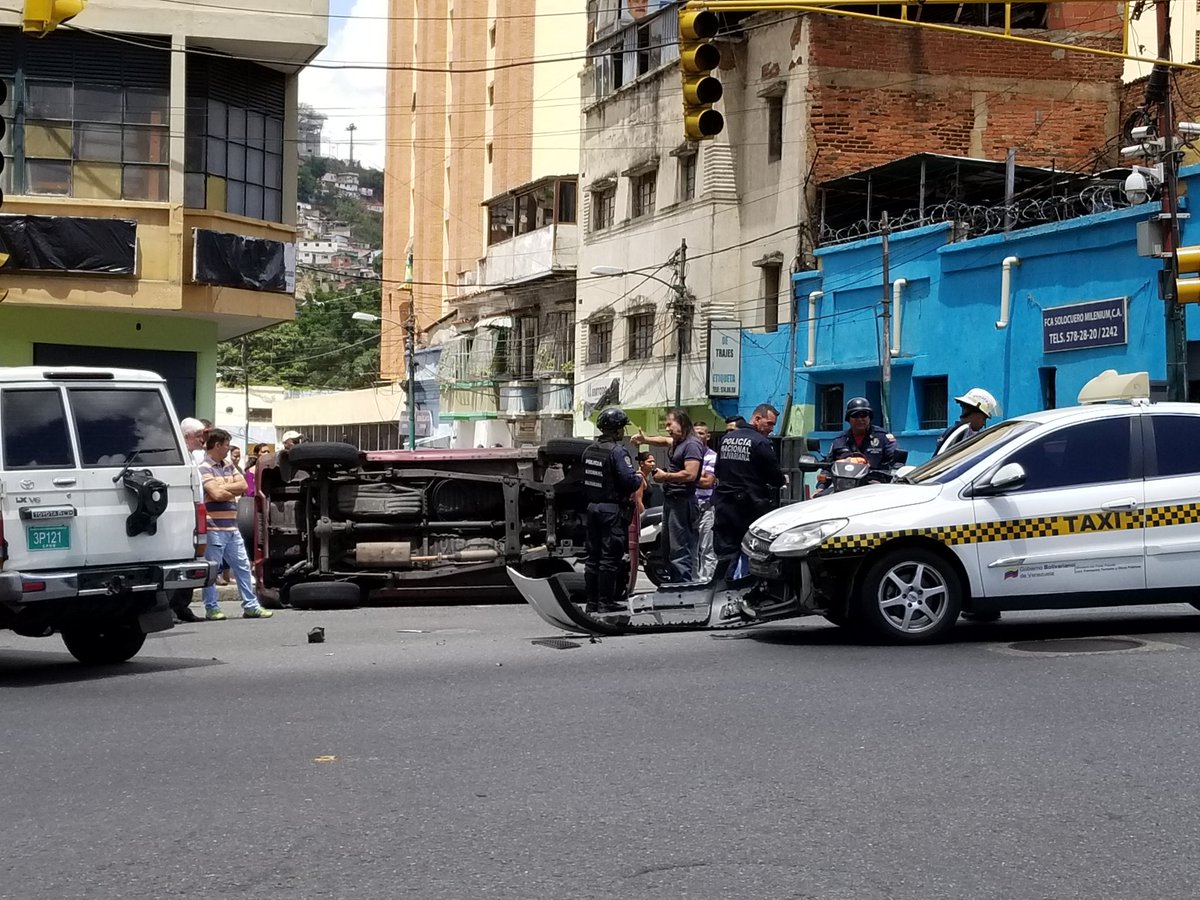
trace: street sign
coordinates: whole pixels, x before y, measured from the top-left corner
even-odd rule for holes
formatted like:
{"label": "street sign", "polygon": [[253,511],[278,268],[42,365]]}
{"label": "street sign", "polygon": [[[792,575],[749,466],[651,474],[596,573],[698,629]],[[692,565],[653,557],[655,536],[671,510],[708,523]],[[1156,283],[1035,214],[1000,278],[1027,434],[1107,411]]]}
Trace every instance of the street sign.
{"label": "street sign", "polygon": [[736,320],[710,320],[708,340],[708,396],[713,397],[738,397],[740,393],[741,333],[741,323]]}
{"label": "street sign", "polygon": [[1128,342],[1127,297],[1084,302],[1042,310],[1043,352],[1047,353],[1071,350],[1123,345]]}

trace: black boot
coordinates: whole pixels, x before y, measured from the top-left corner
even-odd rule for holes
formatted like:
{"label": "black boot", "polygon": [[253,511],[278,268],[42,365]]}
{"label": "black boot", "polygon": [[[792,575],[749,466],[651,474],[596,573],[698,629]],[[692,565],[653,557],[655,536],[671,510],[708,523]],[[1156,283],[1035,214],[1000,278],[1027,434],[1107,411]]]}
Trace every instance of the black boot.
{"label": "black boot", "polygon": [[604,616],[605,622],[616,627],[623,627],[629,625],[628,607],[617,600],[622,582],[621,574],[602,571],[599,575],[599,613]]}
{"label": "black boot", "polygon": [[600,593],[600,585],[598,573],[585,569],[585,575],[584,573],[586,601],[585,612],[589,615],[596,615],[600,610],[600,605],[599,601]]}

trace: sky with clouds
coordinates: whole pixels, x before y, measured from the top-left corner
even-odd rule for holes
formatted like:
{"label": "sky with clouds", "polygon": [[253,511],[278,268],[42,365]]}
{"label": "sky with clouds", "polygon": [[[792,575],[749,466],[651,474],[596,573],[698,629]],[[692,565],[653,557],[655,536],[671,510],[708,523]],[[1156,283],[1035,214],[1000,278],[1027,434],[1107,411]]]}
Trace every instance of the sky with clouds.
{"label": "sky with clouds", "polygon": [[[348,125],[354,124],[354,158],[367,165],[382,169],[385,152],[386,72],[381,68],[375,71],[363,69],[324,69],[308,67],[300,75],[299,98],[327,116],[323,132],[323,153],[344,159],[349,155]],[[386,63],[388,0],[330,0],[329,38],[327,48],[316,58],[315,63],[366,65],[381,66]]]}

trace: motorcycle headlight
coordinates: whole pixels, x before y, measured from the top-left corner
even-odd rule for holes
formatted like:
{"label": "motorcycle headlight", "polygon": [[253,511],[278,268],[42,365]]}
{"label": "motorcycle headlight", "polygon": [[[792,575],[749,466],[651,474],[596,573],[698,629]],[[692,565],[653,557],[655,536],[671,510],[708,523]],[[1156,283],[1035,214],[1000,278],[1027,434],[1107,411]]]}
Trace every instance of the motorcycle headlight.
{"label": "motorcycle headlight", "polygon": [[770,546],[770,551],[773,555],[784,557],[801,555],[820,545],[824,541],[835,535],[847,526],[849,520],[844,518],[823,521],[804,525],[785,532],[775,539]]}

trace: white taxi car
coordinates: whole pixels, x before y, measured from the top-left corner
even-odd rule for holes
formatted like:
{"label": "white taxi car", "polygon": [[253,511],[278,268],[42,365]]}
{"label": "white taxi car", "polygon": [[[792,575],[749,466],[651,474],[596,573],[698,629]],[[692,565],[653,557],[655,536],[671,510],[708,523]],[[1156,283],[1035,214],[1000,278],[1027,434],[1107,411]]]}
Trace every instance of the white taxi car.
{"label": "white taxi car", "polygon": [[764,619],[816,612],[841,625],[861,625],[897,642],[925,642],[944,634],[963,612],[1072,608],[1168,602],[1200,602],[1200,404],[1149,403],[1147,373],[1121,376],[1109,371],[1088,383],[1079,397],[1082,404],[1119,396],[1123,401],[1040,412],[1002,422],[917,469],[897,484],[870,486],[781,508],[754,522],[742,546],[756,581],[751,608]]}

